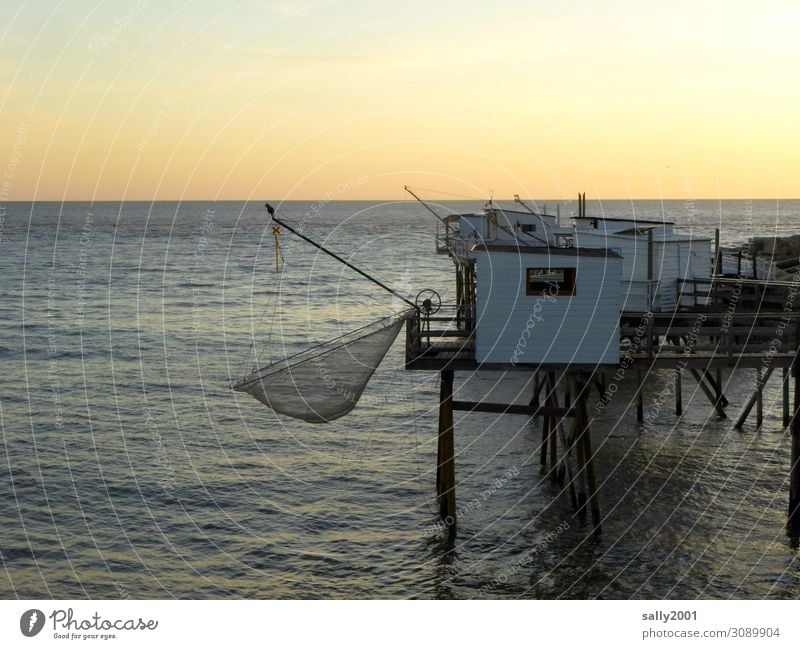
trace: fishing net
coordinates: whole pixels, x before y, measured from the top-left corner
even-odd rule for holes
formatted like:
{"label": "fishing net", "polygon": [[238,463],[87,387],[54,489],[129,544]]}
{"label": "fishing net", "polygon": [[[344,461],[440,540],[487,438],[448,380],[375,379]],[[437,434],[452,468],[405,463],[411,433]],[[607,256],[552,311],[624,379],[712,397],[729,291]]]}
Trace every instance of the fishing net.
{"label": "fishing net", "polygon": [[257,370],[233,386],[234,390],[248,393],[278,413],[313,423],[329,422],[347,414],[355,407],[370,378],[397,337],[406,318],[402,316],[388,323],[384,320]]}

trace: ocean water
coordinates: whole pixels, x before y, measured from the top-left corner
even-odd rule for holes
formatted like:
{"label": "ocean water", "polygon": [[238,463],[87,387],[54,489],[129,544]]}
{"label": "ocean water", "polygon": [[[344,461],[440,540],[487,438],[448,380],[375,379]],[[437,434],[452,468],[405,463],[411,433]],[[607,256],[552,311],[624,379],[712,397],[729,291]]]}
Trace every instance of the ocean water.
{"label": "ocean water", "polygon": [[[462,512],[455,548],[448,548],[434,512],[438,375],[403,371],[402,338],[393,346],[353,413],[328,425],[313,425],[280,417],[248,396],[228,389],[252,365],[336,336],[402,307],[402,303],[290,235],[281,235],[283,272],[276,273],[273,237],[261,204],[184,202],[4,204],[0,216],[0,431],[0,596],[6,598],[796,598],[800,593],[800,562],[784,533],[790,441],[781,424],[779,381],[767,384],[764,429],[735,431],[730,420],[720,421],[690,381],[684,381],[684,415],[679,419],[665,406],[650,428],[636,424],[630,377],[593,425],[604,532],[598,540],[573,516],[568,500],[542,473],[538,462],[539,424],[522,417],[456,413],[457,490]],[[404,294],[431,287],[452,298],[452,265],[434,253],[434,220],[419,204],[404,203],[286,202],[282,213]],[[710,237],[719,227],[723,243],[736,244],[749,236],[800,232],[800,201],[589,201],[589,213],[676,221],[685,230]],[[530,383],[527,373],[456,375],[456,391],[461,398],[528,399]],[[729,414],[735,417],[753,384],[752,370],[726,377]],[[658,371],[647,377],[646,396],[651,401],[670,377]]]}

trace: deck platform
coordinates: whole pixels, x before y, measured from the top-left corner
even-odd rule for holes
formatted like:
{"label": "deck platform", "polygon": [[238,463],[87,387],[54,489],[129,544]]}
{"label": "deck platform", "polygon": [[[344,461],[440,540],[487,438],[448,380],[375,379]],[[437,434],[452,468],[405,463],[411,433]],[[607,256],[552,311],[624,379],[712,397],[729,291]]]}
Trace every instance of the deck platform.
{"label": "deck platform", "polygon": [[[766,363],[773,367],[791,368],[800,340],[800,312],[772,311],[727,313],[697,307],[669,313],[622,313],[620,320],[620,361],[628,368],[643,370],[654,368],[759,368]],[[406,368],[410,370],[440,371],[445,369],[460,371],[494,370],[507,371],[586,371],[614,369],[614,364],[603,365],[530,363],[480,363],[475,359],[474,330],[464,328],[461,319],[455,313],[450,317],[444,315],[429,319],[409,319],[406,331]]]}

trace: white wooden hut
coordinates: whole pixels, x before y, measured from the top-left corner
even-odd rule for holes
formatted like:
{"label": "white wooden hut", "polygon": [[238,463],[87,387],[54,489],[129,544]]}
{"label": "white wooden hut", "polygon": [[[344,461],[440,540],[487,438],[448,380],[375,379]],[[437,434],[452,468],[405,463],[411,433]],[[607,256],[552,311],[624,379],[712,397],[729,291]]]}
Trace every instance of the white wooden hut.
{"label": "white wooden hut", "polygon": [[475,352],[478,363],[522,364],[618,364],[619,358],[620,281],[623,261],[617,253],[603,249],[536,247],[483,243],[471,249],[476,261],[476,324]]}
{"label": "white wooden hut", "polygon": [[[680,297],[683,290],[683,280],[708,279],[712,276],[713,262],[711,238],[675,232],[672,222],[591,217],[576,217],[573,239],[573,245],[584,248],[603,248],[616,251],[623,259],[621,288],[622,311],[673,310],[680,299],[681,305],[705,304],[707,298],[694,295]],[[711,284],[701,284],[696,287],[698,291],[709,290]],[[695,293],[693,285],[687,285],[687,293]]]}
{"label": "white wooden hut", "polygon": [[559,236],[572,236],[572,227],[564,228],[560,226],[558,214],[536,213],[505,209],[492,205],[477,212],[465,214],[454,214],[445,218],[446,225],[443,229],[437,222],[437,251],[441,254],[452,254],[463,261],[470,256],[469,251],[472,246],[479,244],[514,244],[519,243],[524,246],[538,246],[559,245]]}

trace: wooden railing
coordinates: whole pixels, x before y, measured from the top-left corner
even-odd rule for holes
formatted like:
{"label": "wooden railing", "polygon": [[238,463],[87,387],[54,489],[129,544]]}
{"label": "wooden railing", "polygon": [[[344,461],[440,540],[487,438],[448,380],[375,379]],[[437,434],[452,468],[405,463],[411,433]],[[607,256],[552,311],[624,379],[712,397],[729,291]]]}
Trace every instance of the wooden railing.
{"label": "wooden railing", "polygon": [[474,331],[472,327],[474,320],[474,309],[466,305],[459,307],[455,304],[443,305],[441,310],[433,315],[425,315],[419,311],[406,322],[406,364],[421,357],[436,358],[451,358],[455,355],[464,358],[474,356]]}
{"label": "wooden railing", "polygon": [[621,353],[651,362],[658,358],[681,356],[712,358],[727,358],[731,363],[744,356],[761,356],[770,361],[774,359],[785,365],[793,359],[800,346],[800,312],[765,311],[760,313],[712,312],[705,311],[691,312],[678,311],[673,313],[625,314],[620,324]]}
{"label": "wooden railing", "polygon": [[[739,278],[730,278],[717,277],[704,279],[677,279],[680,299],[688,298],[692,305],[707,308],[726,308],[732,305],[736,307],[757,310],[767,309],[778,310],[800,311],[800,299],[797,295],[800,285],[792,282],[767,281]],[[688,306],[685,299],[680,304]]]}

